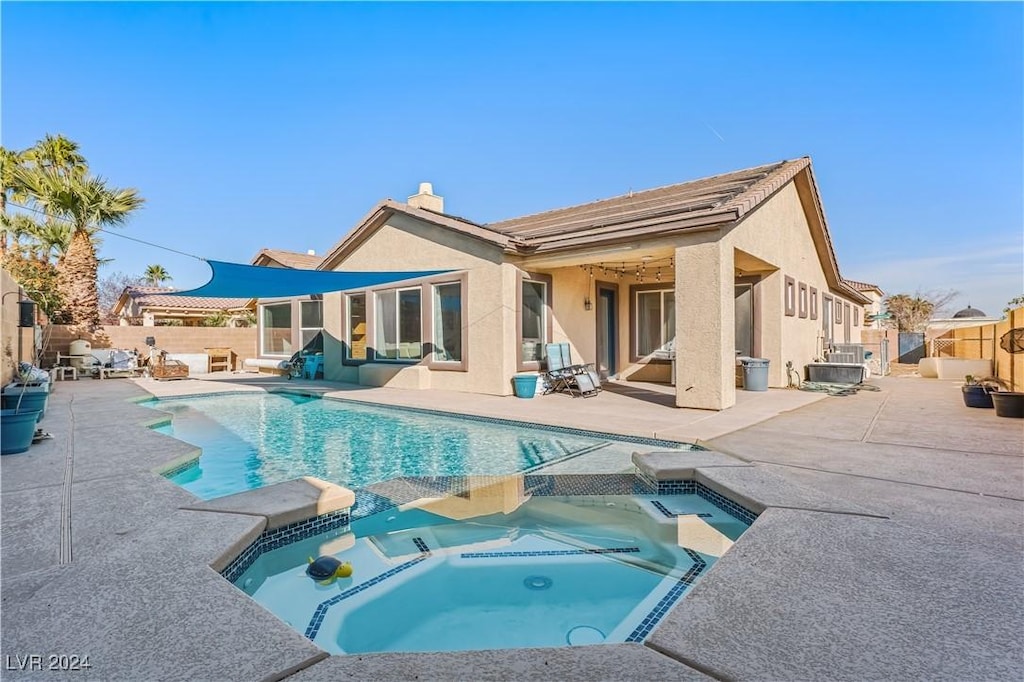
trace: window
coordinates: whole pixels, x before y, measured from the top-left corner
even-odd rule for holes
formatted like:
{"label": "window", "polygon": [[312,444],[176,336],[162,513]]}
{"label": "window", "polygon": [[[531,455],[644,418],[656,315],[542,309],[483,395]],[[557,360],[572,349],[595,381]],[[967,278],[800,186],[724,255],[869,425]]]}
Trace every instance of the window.
{"label": "window", "polygon": [[367,333],[366,304],[366,294],[354,294],[347,297],[347,304],[348,316],[346,333],[347,349],[346,357],[350,359],[363,360],[367,359],[366,349]]}
{"label": "window", "polygon": [[301,348],[306,348],[310,343],[323,328],[322,301],[302,301],[300,305],[300,340]]}
{"label": "window", "polygon": [[455,283],[433,285],[433,360],[440,362],[461,362],[463,358],[462,351],[462,304],[461,283]]}
{"label": "window", "polygon": [[860,326],[860,319],[864,316],[865,312],[863,308],[856,308],[853,317],[853,326]]}
{"label": "window", "polygon": [[826,344],[831,344],[834,338],[832,317],[833,307],[833,299],[823,293],[822,295],[821,312],[823,339]]}
{"label": "window", "polygon": [[809,297],[810,319],[814,320],[818,319],[818,290],[814,287],[809,287]]}
{"label": "window", "polygon": [[422,355],[421,322],[421,289],[417,287],[407,289],[384,291],[376,294],[375,356],[379,359],[406,360],[420,359]]}
{"label": "window", "polygon": [[798,287],[799,297],[799,301],[798,314],[800,318],[808,318],[808,286],[806,283],[800,282]]}
{"label": "window", "polygon": [[260,355],[278,355],[289,356],[293,355],[292,343],[291,302],[286,303],[261,305],[261,342]]}
{"label": "window", "polygon": [[674,290],[659,290],[637,291],[635,303],[636,315],[635,345],[637,357],[647,356],[659,350],[667,349],[674,339],[675,333],[675,317]]}
{"label": "window", "polygon": [[547,323],[548,284],[545,282],[523,279],[521,289],[522,304],[521,309],[521,362],[538,362],[544,358],[544,345],[549,342]]}
{"label": "window", "polygon": [[796,285],[794,278],[785,275],[784,282],[784,314],[787,316],[794,316],[796,313]]}
{"label": "window", "polygon": [[841,324],[843,321],[843,302],[837,299],[835,302],[835,324]]}

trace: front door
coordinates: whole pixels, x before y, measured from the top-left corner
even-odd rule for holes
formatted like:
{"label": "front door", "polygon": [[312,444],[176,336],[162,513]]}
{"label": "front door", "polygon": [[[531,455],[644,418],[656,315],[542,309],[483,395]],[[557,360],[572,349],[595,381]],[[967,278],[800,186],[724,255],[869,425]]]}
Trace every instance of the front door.
{"label": "front door", "polygon": [[757,352],[755,348],[754,297],[753,285],[748,283],[736,283],[735,288],[734,300],[735,318],[735,349],[738,356],[743,357],[755,357]]}
{"label": "front door", "polygon": [[616,342],[617,336],[616,315],[617,311],[616,298],[617,289],[614,285],[598,283],[596,289],[596,365],[602,381],[617,373],[616,358],[617,353]]}

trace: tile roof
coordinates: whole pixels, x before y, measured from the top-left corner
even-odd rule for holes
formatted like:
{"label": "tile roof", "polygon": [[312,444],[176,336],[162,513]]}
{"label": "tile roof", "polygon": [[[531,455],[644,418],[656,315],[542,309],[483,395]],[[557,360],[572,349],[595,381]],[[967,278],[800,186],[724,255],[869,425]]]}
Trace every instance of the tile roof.
{"label": "tile roof", "polygon": [[138,306],[148,308],[164,308],[210,310],[222,310],[239,309],[247,307],[251,299],[245,298],[216,298],[177,296],[166,295],[177,290],[170,288],[145,286],[127,287],[126,292]]}
{"label": "tile roof", "polygon": [[845,283],[858,291],[867,291],[876,290],[880,292],[883,291],[877,285],[873,284],[860,282],[843,278]]}
{"label": "tile roof", "polygon": [[735,221],[785,184],[811,162],[805,157],[732,172],[678,184],[635,192],[586,204],[563,208],[492,223],[485,227],[521,242],[527,252],[581,246],[610,241],[620,241],[692,229],[708,229]]}
{"label": "tile roof", "polygon": [[277,249],[264,248],[253,258],[252,262],[259,260],[261,256],[265,256],[274,260],[286,267],[297,269],[316,269],[323,259],[323,257],[309,254]]}

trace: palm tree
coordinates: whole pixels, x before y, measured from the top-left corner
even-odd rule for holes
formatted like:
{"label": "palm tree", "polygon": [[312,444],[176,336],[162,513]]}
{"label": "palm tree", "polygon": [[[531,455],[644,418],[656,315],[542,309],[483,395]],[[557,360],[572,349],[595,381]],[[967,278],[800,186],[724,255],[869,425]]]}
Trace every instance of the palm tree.
{"label": "palm tree", "polygon": [[58,285],[73,324],[86,331],[94,331],[100,324],[97,284],[97,258],[95,244],[95,232],[102,227],[122,225],[144,201],[134,189],[110,188],[102,178],[75,171],[63,172],[54,166],[18,169],[18,179],[24,183],[34,203],[47,215],[70,224],[71,238],[63,259],[58,264]]}
{"label": "palm tree", "polygon": [[16,227],[7,214],[7,204],[8,198],[19,198],[24,189],[18,181],[15,169],[21,166],[24,161],[24,153],[11,150],[0,146],[0,258],[7,252],[9,236],[13,236],[17,239]]}
{"label": "palm tree", "polygon": [[37,141],[35,145],[24,152],[24,159],[30,166],[39,170],[52,171],[61,176],[75,176],[80,178],[84,176],[88,169],[85,157],[80,153],[78,144],[60,134],[53,136],[47,133],[42,140]]}
{"label": "palm tree", "polygon": [[35,223],[34,227],[30,230],[35,258],[41,263],[55,261],[58,268],[69,250],[73,230],[69,223],[55,220],[49,220],[42,223]]}
{"label": "palm tree", "polygon": [[147,283],[156,286],[160,286],[163,282],[172,280],[173,279],[161,265],[157,264],[147,266],[144,274],[144,278]]}

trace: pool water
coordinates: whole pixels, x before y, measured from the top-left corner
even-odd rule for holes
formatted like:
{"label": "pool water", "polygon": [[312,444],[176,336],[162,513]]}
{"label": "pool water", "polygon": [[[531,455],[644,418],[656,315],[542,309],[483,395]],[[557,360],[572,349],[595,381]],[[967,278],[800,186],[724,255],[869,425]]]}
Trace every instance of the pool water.
{"label": "pool water", "polygon": [[[749,526],[698,495],[590,495],[573,497],[521,495],[510,502],[508,486],[459,497],[432,499],[354,520],[350,527],[314,536],[262,554],[235,580],[236,586],[330,653],[448,651],[501,648],[577,646],[602,643],[643,641],[661,617]],[[326,554],[352,564],[353,575],[322,586],[305,573],[309,559]]]}
{"label": "pool water", "polygon": [[[172,414],[172,423],[154,429],[203,449],[198,464],[168,477],[202,499],[211,499],[308,475],[355,489],[396,477],[515,473],[586,452],[620,453],[626,463],[637,444],[610,436],[517,426],[416,411],[282,393],[262,393],[148,401],[142,404]],[[657,447],[688,449],[696,446],[661,441]]]}

